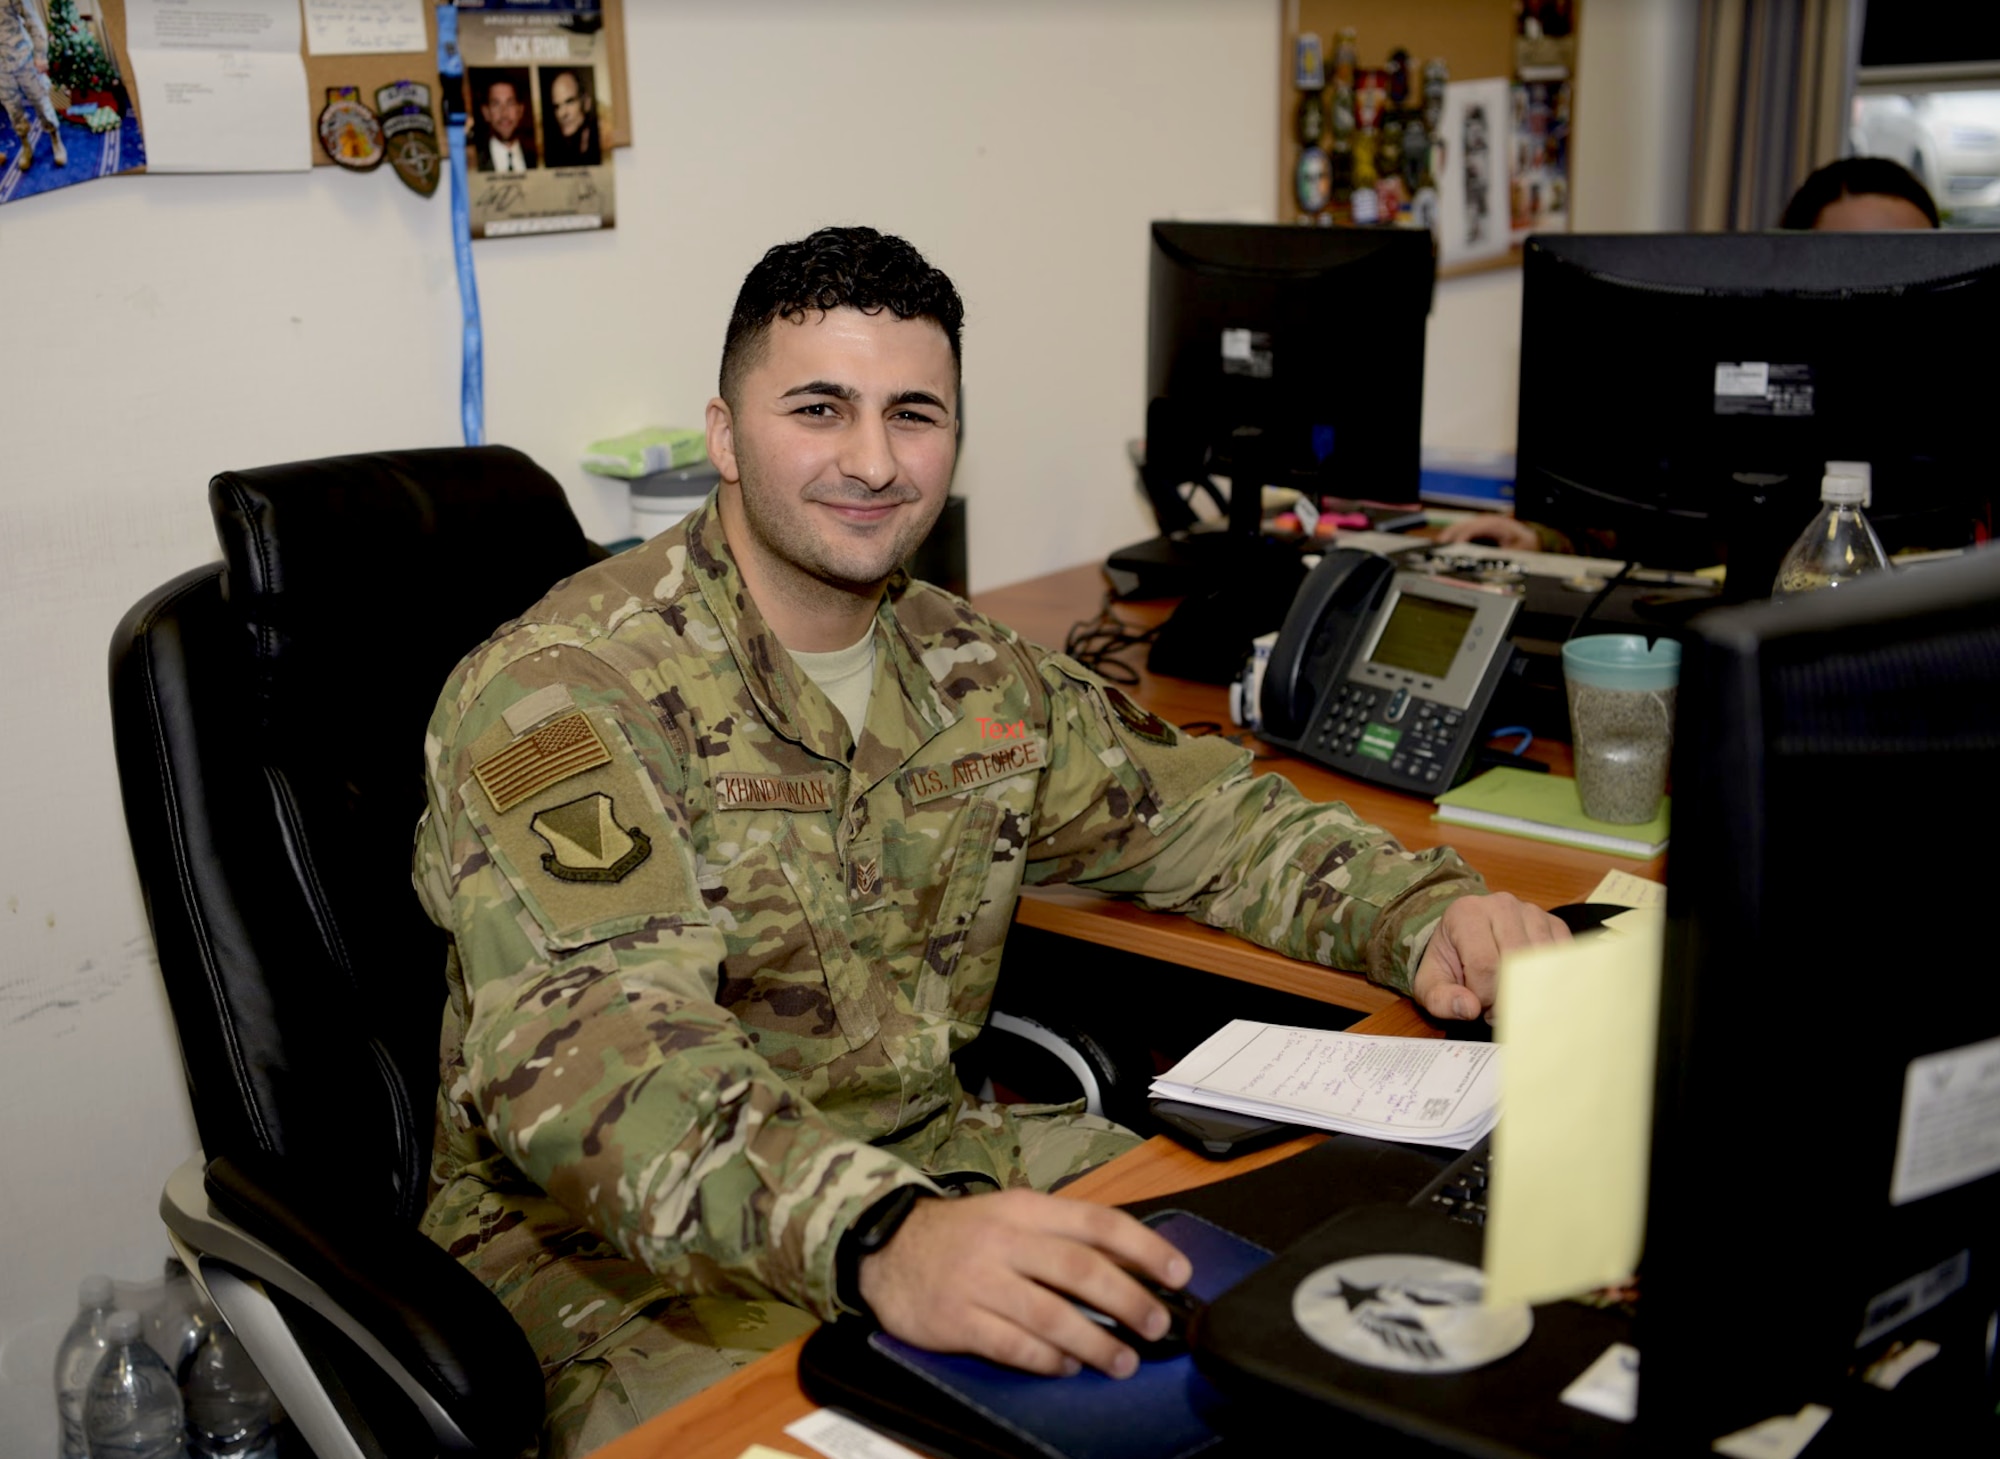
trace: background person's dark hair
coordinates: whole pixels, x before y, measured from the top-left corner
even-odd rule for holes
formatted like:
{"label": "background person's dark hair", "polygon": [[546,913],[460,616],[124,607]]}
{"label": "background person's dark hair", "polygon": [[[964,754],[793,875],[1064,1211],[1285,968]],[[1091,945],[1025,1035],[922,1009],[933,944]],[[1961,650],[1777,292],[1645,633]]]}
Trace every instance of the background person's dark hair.
{"label": "background person's dark hair", "polygon": [[828,227],[797,241],[776,245],[752,268],[739,291],[727,330],[720,371],[719,393],[734,406],[737,383],[759,361],[770,325],[779,318],[801,323],[812,313],[848,307],[873,315],[886,309],[900,320],[929,319],[943,328],[957,369],[961,365],[960,344],[964,308],[953,283],[905,240],[867,227]]}
{"label": "background person's dark hair", "polygon": [[1940,226],[1940,217],[1934,201],[1920,180],[1897,161],[1879,157],[1847,157],[1825,165],[1810,175],[1789,201],[1777,226],[1782,230],[1813,230],[1822,211],[1843,196],[1880,195],[1898,197],[1919,208],[1933,228]]}

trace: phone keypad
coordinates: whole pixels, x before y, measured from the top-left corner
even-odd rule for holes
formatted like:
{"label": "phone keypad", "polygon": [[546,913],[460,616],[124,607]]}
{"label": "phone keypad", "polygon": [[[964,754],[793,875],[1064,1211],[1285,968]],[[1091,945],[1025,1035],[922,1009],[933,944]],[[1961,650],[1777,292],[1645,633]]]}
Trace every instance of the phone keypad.
{"label": "phone keypad", "polygon": [[1415,787],[1443,788],[1447,769],[1455,759],[1454,747],[1465,731],[1464,714],[1461,710],[1410,697],[1406,690],[1397,690],[1387,709],[1378,716],[1383,691],[1358,683],[1344,683],[1337,687],[1314,734],[1313,747],[1321,756],[1354,756],[1369,725],[1379,719],[1385,723],[1403,721],[1386,769]]}
{"label": "phone keypad", "polygon": [[1362,732],[1374,717],[1374,712],[1380,700],[1380,691],[1358,684],[1344,683],[1337,688],[1316,735],[1316,748],[1323,753],[1350,755],[1355,752]]}

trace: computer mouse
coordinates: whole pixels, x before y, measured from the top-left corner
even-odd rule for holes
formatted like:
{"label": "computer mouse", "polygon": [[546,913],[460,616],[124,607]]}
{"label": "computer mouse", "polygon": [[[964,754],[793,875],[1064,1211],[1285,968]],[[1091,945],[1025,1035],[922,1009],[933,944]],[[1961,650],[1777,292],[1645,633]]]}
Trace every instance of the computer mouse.
{"label": "computer mouse", "polygon": [[1105,1328],[1118,1340],[1133,1349],[1143,1363],[1172,1359],[1187,1353],[1188,1333],[1205,1302],[1184,1289],[1168,1288],[1134,1272],[1132,1277],[1165,1307],[1169,1315],[1168,1329],[1160,1339],[1150,1340],[1135,1333],[1117,1320],[1081,1301],[1074,1304],[1084,1315]]}

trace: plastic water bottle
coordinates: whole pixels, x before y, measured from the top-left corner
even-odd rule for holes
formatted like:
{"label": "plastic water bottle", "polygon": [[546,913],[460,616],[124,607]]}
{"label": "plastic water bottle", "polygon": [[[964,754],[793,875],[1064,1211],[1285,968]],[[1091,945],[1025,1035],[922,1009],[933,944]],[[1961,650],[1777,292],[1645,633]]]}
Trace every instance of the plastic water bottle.
{"label": "plastic water bottle", "polygon": [[1864,479],[1831,473],[1822,479],[1821,509],[1785,555],[1773,586],[1773,601],[1786,601],[1816,590],[1835,588],[1865,574],[1889,570],[1887,553],[1861,510],[1869,489]]}
{"label": "plastic water bottle", "polygon": [[187,1411],[188,1454],[198,1459],[262,1459],[275,1452],[275,1409],[270,1389],[238,1339],[219,1316],[207,1324],[181,1384]]}
{"label": "plastic water bottle", "polygon": [[108,1347],[103,1328],[114,1307],[113,1285],[108,1275],[94,1274],[84,1277],[79,1286],[77,1315],[58,1347],[54,1373],[54,1380],[61,1427],[60,1452],[62,1459],[88,1459],[83,1424],[85,1395],[92,1372]]}
{"label": "plastic water bottle", "polygon": [[144,1338],[184,1387],[187,1365],[201,1342],[207,1324],[220,1318],[177,1256],[169,1255],[165,1262],[161,1295],[144,1313]]}
{"label": "plastic water bottle", "polygon": [[104,1329],[108,1347],[88,1382],[84,1407],[84,1427],[89,1459],[180,1459],[184,1452],[184,1411],[180,1391],[166,1365],[142,1338],[142,1318],[131,1309],[118,1309],[106,1320]]}

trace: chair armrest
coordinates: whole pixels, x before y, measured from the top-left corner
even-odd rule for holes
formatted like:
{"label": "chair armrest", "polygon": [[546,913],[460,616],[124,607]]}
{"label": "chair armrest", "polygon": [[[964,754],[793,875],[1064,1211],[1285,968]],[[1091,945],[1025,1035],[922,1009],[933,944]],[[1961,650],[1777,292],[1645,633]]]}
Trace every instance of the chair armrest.
{"label": "chair armrest", "polygon": [[[188,1161],[172,1174],[161,1197],[161,1215],[177,1242],[197,1254],[205,1274],[214,1261],[301,1304],[331,1325],[403,1393],[446,1451],[512,1456],[536,1453],[544,1409],[543,1378],[527,1339],[506,1309],[473,1275],[422,1233],[375,1214],[281,1158],[253,1156]],[[317,1451],[327,1454],[276,1371],[264,1374]],[[234,1327],[238,1318],[212,1282],[211,1293]],[[262,1367],[265,1363],[250,1335],[238,1332]]]}
{"label": "chair armrest", "polygon": [[[977,1072],[992,1083],[1030,1099],[1054,1101],[1083,1097],[1088,1113],[1103,1116],[1145,1135],[1157,1130],[1146,1108],[1147,1093],[1155,1071],[1148,1051],[1128,1038],[1122,1041],[1043,1008],[1030,1013],[996,1007],[989,1012],[985,1029],[975,1043]],[[1022,1044],[1034,1050],[1023,1056]]]}

